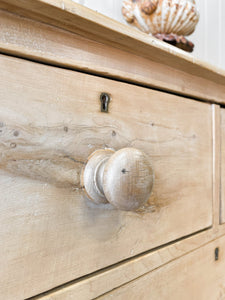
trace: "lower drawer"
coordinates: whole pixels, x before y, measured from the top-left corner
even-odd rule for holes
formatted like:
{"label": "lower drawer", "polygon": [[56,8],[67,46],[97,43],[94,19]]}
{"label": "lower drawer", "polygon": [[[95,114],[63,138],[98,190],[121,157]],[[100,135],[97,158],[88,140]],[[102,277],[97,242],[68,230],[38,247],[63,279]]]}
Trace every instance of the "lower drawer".
{"label": "lower drawer", "polygon": [[[108,293],[103,296],[98,298],[100,300],[114,299],[123,300],[127,299],[134,300],[139,299],[146,300],[178,300],[182,299],[187,300],[193,299],[200,300],[208,300],[225,299],[225,237],[222,237],[195,251],[162,267],[123,286]],[[218,260],[216,260],[216,253],[218,250]]]}
{"label": "lower drawer", "polygon": [[[212,223],[212,134],[211,105],[172,95],[111,80],[0,55],[1,72],[0,77],[0,195],[0,288],[3,299],[19,299],[29,297],[143,252],[210,227]],[[89,155],[95,150],[107,148],[118,150],[126,147],[137,148],[144,152],[151,161],[155,174],[155,181],[152,193],[145,208],[138,212],[121,211],[109,204],[95,204],[86,198],[80,180],[80,175]],[[101,112],[99,96],[106,91],[111,97],[108,113]]]}

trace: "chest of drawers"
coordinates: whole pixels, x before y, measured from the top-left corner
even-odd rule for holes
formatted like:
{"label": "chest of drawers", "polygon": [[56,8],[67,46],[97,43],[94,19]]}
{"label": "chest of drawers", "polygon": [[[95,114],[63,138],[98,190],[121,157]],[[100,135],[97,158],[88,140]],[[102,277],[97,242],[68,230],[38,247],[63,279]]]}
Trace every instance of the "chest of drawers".
{"label": "chest of drawers", "polygon": [[[224,74],[198,62],[193,62],[191,57],[173,48],[97,14],[70,1],[11,1],[0,1],[1,34],[0,39],[1,90],[0,127],[0,185],[1,229],[0,262],[1,268],[0,283],[3,299],[23,299],[35,296],[39,299],[90,299],[98,297],[126,299],[130,298],[129,291],[137,285],[136,294],[132,292],[134,299],[149,299],[149,293],[166,300],[167,288],[154,283],[169,274],[172,279],[180,267],[183,281],[185,294],[204,300],[205,294],[200,292],[203,284],[208,284],[208,280],[196,281],[196,293],[192,289],[191,272],[215,272],[212,285],[207,286],[213,297],[223,293],[223,244],[224,240],[223,159],[223,124],[224,82]],[[95,153],[109,152],[111,168],[98,162],[95,169],[91,164],[91,175],[84,180],[88,163]],[[177,284],[180,292],[182,288],[176,278],[174,284],[168,281],[169,299],[179,299],[179,293],[173,292]],[[87,185],[93,181],[97,202],[104,196],[107,203],[95,203],[91,200]],[[197,264],[199,252],[204,251],[212,260],[205,264],[201,261]],[[141,201],[144,194],[146,203],[135,210],[136,201]],[[214,248],[219,248],[218,259],[215,260]],[[192,262],[187,272],[183,270],[188,261]],[[148,186],[151,179],[151,196]],[[129,206],[124,206],[123,201],[129,202]],[[161,268],[156,274],[154,268]],[[144,156],[136,156],[140,151]]]}

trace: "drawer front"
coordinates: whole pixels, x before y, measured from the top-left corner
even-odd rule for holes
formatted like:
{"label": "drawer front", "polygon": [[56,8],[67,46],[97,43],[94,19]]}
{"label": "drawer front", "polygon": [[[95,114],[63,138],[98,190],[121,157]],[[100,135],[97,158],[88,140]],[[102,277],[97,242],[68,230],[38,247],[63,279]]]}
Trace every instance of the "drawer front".
{"label": "drawer front", "polygon": [[[178,300],[182,299],[187,300],[193,299],[200,300],[204,300],[208,299],[213,300],[225,299],[225,254],[225,237],[222,237],[193,252],[162,267],[124,285],[120,288],[114,290],[97,299],[101,300],[112,299],[123,300],[127,299],[134,300],[138,299],[147,300]],[[217,260],[215,259],[216,253],[218,253]],[[58,299],[53,297],[52,299]]]}
{"label": "drawer front", "polygon": [[[211,105],[168,94],[115,81],[8,57],[1,56],[0,93],[0,142],[0,185],[1,199],[0,222],[1,226],[0,235],[0,281],[4,299],[16,299],[29,297],[79,277],[156,247],[206,228],[212,225],[212,136]],[[80,175],[89,155],[95,150],[107,148],[118,150],[127,147],[138,148],[150,158],[155,174],[155,181],[152,193],[147,206],[139,212],[127,212],[119,210],[110,204],[93,204],[84,194],[80,181]],[[111,96],[108,113],[101,112],[99,98],[102,92],[108,92]]]}

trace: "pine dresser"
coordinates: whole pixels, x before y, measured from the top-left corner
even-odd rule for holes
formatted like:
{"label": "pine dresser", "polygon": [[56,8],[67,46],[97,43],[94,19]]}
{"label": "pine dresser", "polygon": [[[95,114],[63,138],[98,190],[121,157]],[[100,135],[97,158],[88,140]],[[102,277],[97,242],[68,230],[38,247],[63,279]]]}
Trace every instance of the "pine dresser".
{"label": "pine dresser", "polygon": [[0,0],[0,223],[0,300],[32,299],[49,300],[95,299],[178,299],[214,300],[225,299],[225,109],[225,72],[195,59],[184,52],[68,0]]}

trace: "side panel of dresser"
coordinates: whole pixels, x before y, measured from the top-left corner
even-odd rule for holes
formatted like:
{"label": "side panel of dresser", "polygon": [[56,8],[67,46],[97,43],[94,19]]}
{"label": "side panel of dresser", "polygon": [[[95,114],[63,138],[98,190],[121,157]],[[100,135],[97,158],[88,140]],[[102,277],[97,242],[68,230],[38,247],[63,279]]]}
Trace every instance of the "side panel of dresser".
{"label": "side panel of dresser", "polygon": [[[210,227],[212,223],[212,109],[211,105],[172,95],[109,80],[13,58],[0,56],[1,70],[0,144],[1,158],[0,162],[1,222],[0,239],[1,289],[4,299],[25,298],[50,289],[74,279],[161,245]],[[108,205],[94,205],[85,199],[79,180],[80,172],[87,158],[94,150],[107,147],[117,150],[128,146],[137,148],[145,152],[152,161],[155,172],[155,184],[148,209],[141,213],[121,212]],[[108,113],[101,113],[99,97],[102,91],[112,95]]]}
{"label": "side panel of dresser", "polygon": [[138,299],[147,300],[178,300],[182,299],[187,300],[193,299],[204,300],[208,299],[213,300],[225,299],[225,237],[222,237],[194,251],[187,255],[168,264],[133,281],[98,298],[100,300],[114,299],[117,300],[127,299],[134,300]]}
{"label": "side panel of dresser", "polygon": [[225,109],[223,108],[221,108],[221,193],[220,197],[221,201],[220,204],[220,220],[221,224],[225,223]]}

